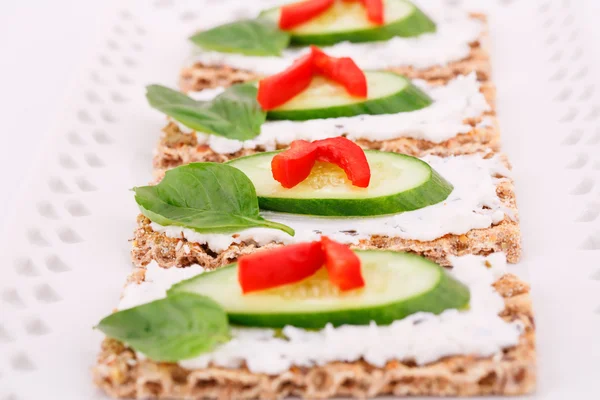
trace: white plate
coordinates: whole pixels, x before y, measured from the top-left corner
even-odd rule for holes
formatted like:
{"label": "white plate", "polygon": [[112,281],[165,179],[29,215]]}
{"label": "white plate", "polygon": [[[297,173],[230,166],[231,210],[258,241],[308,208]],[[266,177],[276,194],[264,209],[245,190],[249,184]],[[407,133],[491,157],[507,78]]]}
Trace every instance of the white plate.
{"label": "white plate", "polygon": [[[177,73],[189,51],[185,38],[201,24],[217,1],[199,0],[135,0],[116,6],[105,16],[105,30],[86,68],[82,69],[60,121],[45,147],[16,204],[0,247],[3,263],[0,281],[0,399],[105,399],[92,385],[90,373],[102,336],[90,328],[116,304],[125,277],[131,269],[129,251],[137,210],[129,187],[146,183],[150,177],[151,153],[165,119],[146,105],[143,86],[151,82],[175,85]],[[478,2],[490,11],[495,81],[498,86],[498,107],[505,148],[513,163],[523,231],[523,262],[513,270],[531,280],[537,318],[539,366],[539,389],[535,399],[600,399],[600,366],[600,136],[599,76],[595,56],[599,27],[597,17],[600,7],[593,1],[520,0],[491,2],[483,0]]]}

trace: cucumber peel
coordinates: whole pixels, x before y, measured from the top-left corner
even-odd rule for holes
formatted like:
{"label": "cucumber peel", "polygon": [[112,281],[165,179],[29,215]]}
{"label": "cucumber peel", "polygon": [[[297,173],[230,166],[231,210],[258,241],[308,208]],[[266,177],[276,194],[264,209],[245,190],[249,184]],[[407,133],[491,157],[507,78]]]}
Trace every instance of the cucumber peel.
{"label": "cucumber peel", "polygon": [[[405,0],[384,0],[384,25],[377,25],[368,20],[364,6],[358,2],[349,2],[337,1],[330,9],[311,20],[286,32],[290,35],[291,43],[299,45],[331,45],[341,42],[347,41],[356,43],[388,40],[394,37],[415,37],[425,33],[435,32],[436,26],[434,22],[413,4]],[[262,12],[259,17],[275,23],[279,22],[280,8],[276,7]]]}
{"label": "cucumber peel", "polygon": [[293,188],[287,189],[273,178],[271,170],[271,160],[278,152],[261,153],[232,160],[228,164],[243,171],[254,184],[261,209],[298,214],[305,214],[327,216],[370,216],[392,214],[419,209],[445,200],[452,191],[454,187],[425,162],[417,158],[402,154],[366,149],[365,154],[371,169],[371,181],[368,188],[360,188],[352,185],[341,168],[329,163],[317,163],[308,178]]}
{"label": "cucumber peel", "polygon": [[462,309],[468,306],[470,294],[466,286],[452,277],[441,267],[428,259],[414,254],[389,251],[355,251],[361,260],[362,270],[366,285],[361,289],[340,293],[329,282],[324,268],[312,277],[298,283],[251,294],[243,295],[237,279],[237,264],[231,264],[225,267],[199,275],[175,285],[169,291],[169,296],[173,293],[194,293],[209,297],[223,307],[231,323],[248,326],[280,328],[288,325],[319,330],[329,323],[335,326],[347,324],[365,325],[373,321],[379,325],[388,324],[418,312],[427,312],[438,314],[448,309]]}
{"label": "cucumber peel", "polygon": [[400,113],[418,110],[428,106],[432,103],[432,99],[425,93],[404,76],[388,71],[365,71],[368,89],[368,95],[366,99],[349,95],[343,86],[320,76],[315,76],[309,86],[302,92],[282,105],[267,112],[267,120],[305,120],[342,117],[349,117],[367,114],[371,115]]}

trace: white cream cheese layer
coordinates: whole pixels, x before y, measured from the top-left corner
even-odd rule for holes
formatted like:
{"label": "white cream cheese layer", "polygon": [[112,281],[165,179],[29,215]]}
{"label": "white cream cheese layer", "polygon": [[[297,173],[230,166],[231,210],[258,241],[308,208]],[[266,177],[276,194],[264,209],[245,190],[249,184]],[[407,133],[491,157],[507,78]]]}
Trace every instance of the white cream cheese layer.
{"label": "white cream cheese layer", "polygon": [[[459,134],[471,131],[472,127],[464,121],[470,118],[479,117],[490,108],[480,90],[480,84],[477,80],[476,75],[473,73],[466,76],[460,76],[442,86],[433,87],[428,85],[423,81],[414,81],[414,83],[428,93],[433,100],[431,105],[420,110],[393,114],[373,115],[319,119],[304,121],[267,121],[262,125],[260,134],[251,140],[243,141],[229,139],[221,136],[197,132],[198,144],[206,144],[214,151],[221,154],[231,154],[243,149],[253,149],[260,148],[266,151],[276,150],[277,145],[289,145],[292,141],[302,139],[310,141],[339,136],[343,134],[352,140],[363,139],[374,141],[388,140],[403,137],[426,140],[437,143],[443,142]],[[224,88],[215,88],[189,94],[197,100],[209,100],[223,92]],[[177,123],[183,133],[194,133],[194,131],[181,123]]]}
{"label": "white cream cheese layer", "polygon": [[[470,43],[477,41],[483,30],[483,23],[470,17],[466,10],[448,6],[439,1],[412,1],[436,23],[436,32],[424,34],[413,38],[396,37],[387,41],[364,43],[354,43],[344,42],[322,48],[327,54],[337,57],[351,57],[363,69],[380,69],[409,66],[418,69],[424,69],[436,66],[444,66],[451,62],[464,59],[470,54]],[[189,65],[199,61],[206,65],[225,65],[266,75],[270,75],[280,72],[290,66],[294,60],[308,52],[307,47],[297,49],[289,48],[284,50],[281,56],[246,56],[239,54],[210,51],[195,48],[196,52],[189,61]],[[236,2],[235,6],[211,8],[212,23],[208,22],[203,28],[207,29],[216,25],[240,19],[256,17],[260,11],[280,2],[248,2],[241,4]]]}
{"label": "white cream cheese layer", "polygon": [[192,277],[204,271],[202,267],[196,264],[190,266],[185,268],[160,268],[156,261],[152,261],[147,267],[144,282],[140,284],[131,283],[126,286],[117,309],[121,310],[134,307],[138,305],[145,304],[166,297],[166,292],[173,284]]}
{"label": "white cream cheese layer", "polygon": [[359,240],[378,235],[425,241],[430,241],[448,234],[462,234],[474,229],[485,229],[503,220],[506,212],[511,213],[504,208],[496,193],[497,176],[508,177],[510,173],[498,157],[486,159],[479,155],[444,157],[429,156],[422,158],[453,185],[454,189],[447,199],[443,202],[417,210],[398,214],[375,217],[330,218],[270,212],[262,212],[264,218],[291,226],[297,232],[293,237],[280,230],[267,228],[253,228],[229,234],[208,234],[177,226],[162,226],[155,223],[151,224],[152,229],[173,238],[184,238],[191,242],[206,244],[213,252],[220,252],[228,248],[232,243],[252,242],[262,245],[272,242],[289,243],[316,240],[323,234],[339,242],[356,244]]}
{"label": "white cream cheese layer", "polygon": [[[468,311],[448,310],[439,315],[424,313],[415,314],[386,326],[353,326],[327,327],[319,331],[309,331],[289,326],[283,329],[284,338],[277,337],[272,329],[234,328],[232,334],[233,338],[213,351],[178,363],[185,368],[206,368],[209,364],[229,368],[236,368],[245,364],[251,372],[277,374],[286,371],[292,366],[312,366],[334,361],[356,361],[362,359],[374,366],[383,367],[388,360],[413,360],[419,364],[433,362],[443,357],[454,355],[474,355],[484,357],[497,354],[504,348],[517,345],[523,327],[518,323],[507,323],[497,315],[504,309],[504,301],[491,285],[505,273],[506,261],[503,252],[485,257],[471,255],[451,258],[453,269],[449,273],[469,287],[471,295],[470,307]],[[174,268],[163,270],[153,261],[148,267],[145,283],[128,285],[118,309],[123,309],[163,297],[171,284],[202,272],[202,267]],[[149,297],[147,293],[156,294]]]}

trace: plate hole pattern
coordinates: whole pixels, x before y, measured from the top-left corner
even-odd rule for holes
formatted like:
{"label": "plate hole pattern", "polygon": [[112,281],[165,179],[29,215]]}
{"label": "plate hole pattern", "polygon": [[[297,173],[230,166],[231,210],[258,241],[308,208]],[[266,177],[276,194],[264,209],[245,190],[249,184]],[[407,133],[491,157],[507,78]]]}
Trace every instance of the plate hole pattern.
{"label": "plate hole pattern", "polygon": [[593,234],[588,236],[583,242],[580,248],[584,250],[600,250],[600,231],[598,231]]}
{"label": "plate hole pattern", "polygon": [[576,221],[579,222],[595,222],[600,214],[600,203],[593,203],[586,206],[583,211],[577,219]]}
{"label": "plate hole pattern", "polygon": [[49,270],[56,273],[60,273],[70,271],[71,269],[61,258],[56,255],[50,255],[45,258],[45,264],[48,269]]}
{"label": "plate hole pattern", "polygon": [[53,205],[50,202],[44,201],[37,203],[38,214],[43,217],[54,220],[59,218],[59,216]]}
{"label": "plate hole pattern", "polygon": [[[35,353],[27,351],[28,347],[22,345],[26,340],[52,345],[53,322],[51,318],[73,301],[72,294],[63,284],[75,278],[77,264],[60,251],[67,248],[75,254],[84,254],[89,251],[86,232],[83,227],[93,218],[98,218],[97,198],[106,190],[104,170],[114,167],[111,156],[115,153],[114,145],[122,137],[113,133],[120,123],[132,115],[122,116],[133,96],[133,89],[143,98],[143,91],[138,93],[137,79],[148,79],[140,71],[146,43],[150,38],[144,22],[130,10],[121,10],[92,59],[94,63],[79,84],[78,92],[73,94],[77,108],[71,112],[70,124],[56,135],[59,152],[48,152],[48,162],[41,171],[47,175],[40,177],[39,194],[33,201],[26,199],[22,206],[34,217],[14,234],[14,240],[24,242],[25,252],[8,256],[5,268],[0,277],[0,400],[30,399],[4,384],[11,382],[11,375],[42,373],[41,362],[37,361]],[[124,267],[131,260],[127,255]]]}
{"label": "plate hole pattern", "polygon": [[116,117],[109,111],[107,110],[102,110],[101,112],[101,116],[104,121],[109,123],[113,123],[117,121]]}
{"label": "plate hole pattern", "polygon": [[99,62],[102,66],[108,67],[112,65],[112,63],[109,58],[103,55],[101,56],[100,56],[98,60]]}
{"label": "plate hole pattern", "polygon": [[22,259],[18,259],[14,261],[14,267],[17,273],[22,276],[33,277],[41,275],[36,268],[33,262],[30,258],[24,258]]}
{"label": "plate hole pattern", "polygon": [[574,195],[580,196],[581,195],[585,195],[591,192],[594,186],[594,180],[588,177],[587,177],[583,179],[569,192]]}
{"label": "plate hole pattern", "polygon": [[36,369],[36,368],[32,360],[24,353],[19,353],[11,357],[10,363],[12,367],[16,370],[23,371],[32,371]]}
{"label": "plate hole pattern", "polygon": [[24,301],[20,295],[15,288],[5,288],[0,294],[2,301],[7,304],[17,308],[23,308],[26,306]]}
{"label": "plate hole pattern", "polygon": [[66,169],[72,170],[78,168],[78,165],[74,159],[69,155],[64,153],[59,155],[59,162],[60,166]]}
{"label": "plate hole pattern", "polygon": [[117,92],[113,92],[110,96],[111,100],[116,103],[122,103],[126,101],[126,97],[125,99],[121,94]]}
{"label": "plate hole pattern", "polygon": [[72,244],[79,243],[83,241],[83,239],[77,232],[72,229],[68,227],[64,227],[60,229],[59,229],[57,233],[60,240],[61,241],[66,244]]}
{"label": "plate hole pattern", "polygon": [[102,145],[108,144],[112,143],[112,140],[108,134],[104,131],[100,130],[97,130],[92,133],[92,136],[95,142]]}
{"label": "plate hole pattern", "polygon": [[84,157],[86,162],[90,167],[95,168],[99,168],[104,166],[104,163],[96,154],[92,153],[86,153]]}
{"label": "plate hole pattern", "polygon": [[90,211],[81,203],[77,201],[69,201],[65,206],[65,207],[70,215],[74,217],[82,217],[90,215]]}
{"label": "plate hole pattern", "polygon": [[[571,6],[573,1],[546,1],[539,10],[545,14],[545,39],[549,60],[552,65],[552,72],[548,78],[549,82],[557,94],[555,99],[557,116],[563,136],[558,138],[567,160],[565,164],[566,182],[572,186],[568,192],[571,196],[575,210],[571,221],[575,232],[579,232],[576,238],[577,248],[582,251],[593,252],[600,257],[600,231],[599,227],[600,211],[600,131],[600,101],[596,95],[596,83],[593,78],[590,57],[590,48],[583,45],[580,33],[582,24],[578,22]],[[582,278],[600,283],[600,269]],[[600,316],[600,297],[594,309],[596,316]],[[575,272],[572,279],[578,279]],[[600,288],[596,288],[596,293],[600,293]]]}
{"label": "plate hole pattern", "polygon": [[92,192],[97,190],[96,186],[87,179],[84,177],[78,177],[74,180],[77,186],[81,191],[86,192]]}
{"label": "plate hole pattern", "polygon": [[0,325],[0,343],[5,343],[12,342],[14,339],[2,325]]}
{"label": "plate hole pattern", "polygon": [[80,146],[85,144],[84,140],[76,133],[74,132],[69,132],[67,135],[67,139],[70,144],[76,146]]}
{"label": "plate hole pattern", "polygon": [[77,116],[80,122],[84,124],[93,124],[96,122],[95,121],[92,117],[87,110],[80,110],[77,112]]}
{"label": "plate hole pattern", "polygon": [[590,136],[587,142],[585,143],[588,145],[596,145],[600,144],[600,128],[597,128],[594,133],[590,135]]}
{"label": "plate hole pattern", "polygon": [[42,234],[40,230],[34,228],[27,230],[27,238],[30,244],[34,246],[41,247],[45,247],[49,246],[49,242],[48,241]]}
{"label": "plate hole pattern", "polygon": [[29,335],[36,336],[40,336],[48,334],[50,332],[50,328],[39,318],[35,318],[28,320],[25,324],[25,330]]}
{"label": "plate hole pattern", "polygon": [[48,180],[48,185],[50,189],[53,193],[60,194],[65,194],[70,193],[70,190],[61,178],[53,177]]}
{"label": "plate hole pattern", "polygon": [[37,301],[41,303],[54,303],[59,301],[63,298],[48,284],[40,284],[35,287],[34,291],[34,295]]}

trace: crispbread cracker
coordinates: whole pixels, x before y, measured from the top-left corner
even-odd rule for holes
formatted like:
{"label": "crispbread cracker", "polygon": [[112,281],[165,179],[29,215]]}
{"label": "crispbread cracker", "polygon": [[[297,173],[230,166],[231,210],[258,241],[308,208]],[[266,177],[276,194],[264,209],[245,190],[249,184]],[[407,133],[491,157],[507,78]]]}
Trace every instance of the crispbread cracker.
{"label": "crispbread cracker", "polygon": [[[390,140],[380,141],[357,140],[356,142],[363,148],[401,153],[421,157],[426,155],[449,156],[475,153],[485,151],[498,151],[500,147],[500,137],[496,117],[488,116],[492,123],[486,126],[478,126],[474,123],[472,130],[464,134],[460,134],[446,141],[439,143],[405,137]],[[194,162],[222,162],[263,151],[265,149],[243,149],[231,154],[221,154],[214,151],[207,145],[198,143],[196,135],[181,132],[177,124],[170,122],[164,129],[154,155],[153,162],[154,169],[158,172]],[[279,146],[283,148],[288,146]]]}
{"label": "crispbread cracker", "polygon": [[[444,266],[449,265],[448,256],[469,254],[486,255],[495,252],[505,252],[509,263],[516,263],[519,259],[521,250],[518,217],[513,181],[508,178],[500,178],[497,183],[496,192],[506,212],[504,220],[497,224],[485,229],[474,229],[462,235],[448,234],[435,240],[425,242],[394,237],[373,236],[352,247],[358,249],[387,249],[399,251],[408,251],[423,255]],[[142,267],[154,260],[162,267],[177,267],[198,264],[210,269],[225,265],[234,261],[240,256],[254,252],[258,249],[265,249],[282,246],[282,243],[270,243],[260,247],[253,242],[233,244],[221,253],[212,252],[206,245],[188,241],[184,238],[169,238],[165,234],[153,231],[149,220],[141,214],[138,218],[138,226],[134,235],[132,250],[132,261],[137,266]],[[508,163],[504,157],[504,162],[508,167]]]}
{"label": "crispbread cracker", "polygon": [[[97,365],[93,371],[95,383],[112,397],[147,399],[275,399],[293,396],[309,399],[321,399],[335,397],[367,398],[381,395],[412,396],[465,396],[488,395],[518,395],[532,392],[536,386],[535,327],[529,292],[529,286],[511,274],[502,277],[494,286],[505,302],[505,309],[500,315],[507,321],[521,321],[524,331],[517,345],[491,357],[481,358],[467,355],[446,357],[438,361],[421,366],[409,362],[391,361],[382,368],[372,366],[363,361],[349,363],[333,362],[318,367],[304,368],[295,367],[276,376],[250,372],[247,368],[230,369],[215,367],[193,370],[184,369],[176,364],[160,363],[138,359],[134,351],[114,339],[107,339],[103,342]],[[143,280],[144,270],[140,269],[133,274],[133,281]]]}
{"label": "crispbread cracker", "polygon": [[[381,141],[356,140],[364,148],[402,153],[417,156],[431,155],[446,156],[468,154],[489,150],[498,151],[500,147],[500,136],[498,124],[495,114],[495,86],[489,82],[481,85],[480,89],[491,109],[478,118],[474,118],[464,121],[472,127],[470,132],[458,135],[448,140],[438,143],[407,137]],[[222,154],[214,152],[208,145],[198,143],[196,135],[182,132],[177,124],[170,121],[163,131],[154,155],[153,162],[154,170],[159,171],[168,169],[193,162],[223,162],[239,157],[253,154],[265,150],[261,148],[253,149],[245,149],[229,154]],[[484,125],[480,124],[484,118],[490,123]],[[443,84],[443,82],[437,82],[434,84]]]}
{"label": "crispbread cracker", "polygon": [[[398,152],[418,156],[430,154],[442,156],[469,154],[486,150],[498,151],[500,147],[500,136],[495,114],[495,88],[490,79],[491,65],[487,48],[488,34],[486,17],[481,14],[472,14],[472,18],[480,19],[485,25],[479,40],[471,44],[471,50],[468,58],[441,66],[421,70],[410,67],[391,68],[392,71],[400,73],[410,78],[427,80],[430,85],[441,85],[458,76],[475,72],[481,82],[481,90],[492,110],[480,118],[468,121],[474,128],[466,134],[460,134],[446,141],[439,143],[405,137],[391,140],[373,142],[365,140],[358,141],[364,148]],[[232,154],[220,154],[213,151],[206,145],[198,143],[195,135],[182,133],[176,124],[170,123],[163,130],[153,161],[154,168],[159,171],[171,168],[192,162],[202,162],[206,161],[221,162],[265,150],[259,148],[254,150],[244,149]],[[208,66],[197,63],[182,70],[180,78],[180,87],[183,92],[199,91],[207,88],[224,87],[260,78],[258,74],[232,68],[228,66]],[[487,126],[477,126],[483,118],[489,118],[492,122]]]}
{"label": "crispbread cracker", "polygon": [[[448,81],[460,75],[465,75],[475,71],[479,80],[483,82],[491,80],[491,65],[488,47],[488,29],[487,18],[484,14],[473,13],[470,17],[482,21],[485,25],[478,40],[470,44],[470,53],[466,58],[446,64],[423,69],[418,69],[410,66],[391,68],[389,69],[413,79],[422,79],[432,81]],[[179,85],[183,92],[199,91],[208,88],[231,85],[261,78],[259,74],[248,71],[233,68],[225,65],[215,66],[208,66],[200,63],[196,63],[181,70]]]}

